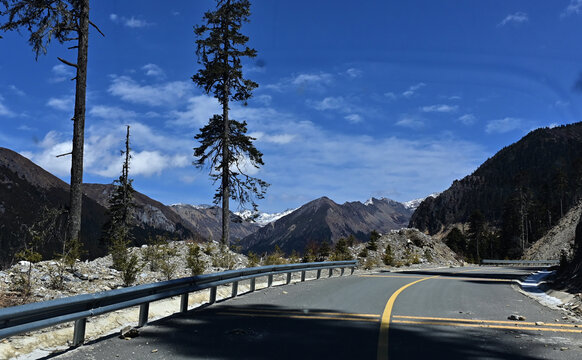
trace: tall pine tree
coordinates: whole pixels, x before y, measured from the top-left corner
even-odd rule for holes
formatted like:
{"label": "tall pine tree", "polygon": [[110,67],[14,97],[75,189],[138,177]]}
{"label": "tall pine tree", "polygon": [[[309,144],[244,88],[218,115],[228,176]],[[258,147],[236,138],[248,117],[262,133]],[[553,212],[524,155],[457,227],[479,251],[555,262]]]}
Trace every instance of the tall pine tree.
{"label": "tall pine tree", "polygon": [[76,69],[76,75],[74,79],[76,83],[73,123],[73,137],[70,194],[70,207],[67,230],[67,240],[76,240],[80,238],[82,201],[83,158],[87,71],[89,31],[89,25],[93,26],[102,34],[100,30],[89,20],[89,0],[0,0],[0,16],[6,16],[8,20],[0,25],[0,30],[6,31],[19,30],[23,28],[30,32],[29,42],[38,59],[39,54],[46,54],[48,45],[53,38],[62,43],[70,41],[77,42],[70,49],[77,49],[77,62],[73,63],[58,57],[61,62]]}
{"label": "tall pine tree", "polygon": [[246,173],[244,167],[249,165],[257,168],[263,164],[262,155],[253,144],[254,138],[247,135],[247,123],[229,118],[229,101],[241,101],[245,106],[258,84],[243,77],[241,59],[245,57],[255,57],[257,52],[245,45],[250,38],[240,33],[242,24],[249,21],[251,3],[247,0],[217,0],[217,7],[215,11],[206,12],[203,18],[205,24],[195,27],[198,62],[202,67],[192,78],[195,84],[201,88],[208,94],[212,93],[222,107],[222,114],[215,114],[194,138],[200,143],[194,150],[195,166],[202,167],[208,162],[211,177],[215,183],[221,180],[214,197],[215,204],[222,201],[222,244],[229,244],[229,199],[237,201],[243,206],[250,201],[255,211],[257,207],[255,199],[262,199],[269,184]]}

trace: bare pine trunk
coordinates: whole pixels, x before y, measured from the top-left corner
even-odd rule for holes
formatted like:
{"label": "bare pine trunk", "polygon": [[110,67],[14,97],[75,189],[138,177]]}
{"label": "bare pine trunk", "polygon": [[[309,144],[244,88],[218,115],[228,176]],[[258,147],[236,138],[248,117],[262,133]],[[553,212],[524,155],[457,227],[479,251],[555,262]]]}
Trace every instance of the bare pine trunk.
{"label": "bare pine trunk", "polygon": [[87,70],[88,48],[89,20],[89,0],[82,0],[81,2],[78,37],[78,47],[75,102],[72,158],[70,192],[70,210],[67,237],[70,240],[80,239],[82,204],[83,159],[86,94]]}

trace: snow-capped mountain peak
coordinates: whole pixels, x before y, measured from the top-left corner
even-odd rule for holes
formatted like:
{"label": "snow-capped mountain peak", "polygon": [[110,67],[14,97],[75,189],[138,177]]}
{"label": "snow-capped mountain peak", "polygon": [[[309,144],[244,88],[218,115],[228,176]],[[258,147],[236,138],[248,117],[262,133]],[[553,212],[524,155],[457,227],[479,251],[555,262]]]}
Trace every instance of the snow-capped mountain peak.
{"label": "snow-capped mountain peak", "polygon": [[433,193],[424,198],[421,198],[412,200],[405,202],[403,202],[403,204],[407,209],[414,210],[427,198],[429,197],[436,198],[441,193]]}
{"label": "snow-capped mountain peak", "polygon": [[288,209],[284,211],[277,213],[264,213],[262,212],[257,214],[250,210],[246,210],[239,212],[235,212],[235,214],[241,217],[246,220],[246,219],[250,219],[254,218],[254,222],[258,225],[262,227],[283,217],[298,209]]}

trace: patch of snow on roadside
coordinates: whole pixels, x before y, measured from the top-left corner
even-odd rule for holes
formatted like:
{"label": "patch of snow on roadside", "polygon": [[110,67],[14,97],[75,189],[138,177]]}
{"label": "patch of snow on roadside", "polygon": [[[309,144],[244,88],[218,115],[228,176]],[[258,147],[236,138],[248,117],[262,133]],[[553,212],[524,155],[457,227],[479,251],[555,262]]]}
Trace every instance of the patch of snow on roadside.
{"label": "patch of snow on roadside", "polygon": [[545,278],[553,273],[552,271],[539,271],[526,278],[523,282],[518,280],[518,283],[521,287],[523,291],[527,292],[528,294],[537,298],[539,302],[543,304],[551,307],[555,307],[562,304],[562,301],[554,297],[550,296],[538,287]]}

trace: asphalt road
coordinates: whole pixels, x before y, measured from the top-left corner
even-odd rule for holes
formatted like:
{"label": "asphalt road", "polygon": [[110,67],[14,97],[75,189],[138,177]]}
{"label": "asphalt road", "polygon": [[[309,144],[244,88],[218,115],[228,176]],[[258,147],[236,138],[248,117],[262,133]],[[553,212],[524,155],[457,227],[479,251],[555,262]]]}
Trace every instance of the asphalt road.
{"label": "asphalt road", "polygon": [[[276,359],[582,359],[582,323],[579,328],[560,312],[545,307],[511,287],[511,280],[523,277],[531,270],[485,267],[396,272],[385,272],[362,276],[356,275],[325,279],[269,288],[151,323],[140,330],[140,336],[129,341],[113,337],[90,343],[52,358],[61,359]],[[524,321],[507,320],[513,314],[524,316]]]}

